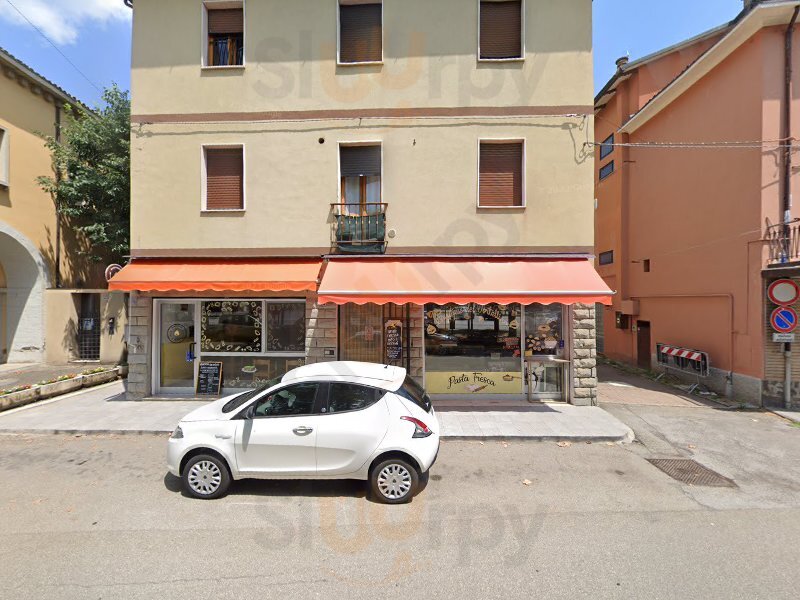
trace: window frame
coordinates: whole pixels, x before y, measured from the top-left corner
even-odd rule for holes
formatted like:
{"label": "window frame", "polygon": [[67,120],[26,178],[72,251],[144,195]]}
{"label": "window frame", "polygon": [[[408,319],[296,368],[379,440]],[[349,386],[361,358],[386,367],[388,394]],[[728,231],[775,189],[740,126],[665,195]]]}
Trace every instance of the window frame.
{"label": "window frame", "polygon": [[[201,13],[201,61],[200,59],[201,70],[244,70],[246,65],[246,52],[247,46],[246,35],[247,25],[246,0],[203,0],[200,5]],[[243,16],[242,47],[242,65],[213,65],[209,64],[208,55],[208,45],[209,41],[208,24],[208,16],[209,6],[212,6],[211,10],[220,9],[232,9],[241,8]]]}
{"label": "window frame", "polygon": [[[498,210],[502,211],[517,210],[523,210],[527,208],[527,142],[526,138],[478,138],[477,153],[477,186],[476,208],[483,210]],[[486,206],[481,204],[480,199],[481,155],[481,143],[502,144],[520,143],[522,146],[522,187],[521,193],[522,201],[521,205],[516,206]]]}
{"label": "window frame", "polygon": [[8,129],[0,126],[0,186],[6,188],[10,188],[10,135]]}
{"label": "window frame", "polygon": [[477,8],[478,12],[477,25],[477,58],[478,62],[493,63],[503,63],[524,62],[526,55],[526,0],[520,0],[521,6],[521,20],[520,25],[521,29],[520,33],[521,39],[520,57],[504,58],[483,58],[481,55],[481,1],[496,1],[501,2],[505,0],[477,0]]}
{"label": "window frame", "polygon": [[[380,183],[380,203],[384,203],[384,149],[382,140],[366,140],[364,141],[347,142],[339,141],[337,144],[337,168],[338,180],[337,185],[338,193],[337,200],[338,208],[342,214],[346,214],[346,206],[344,194],[344,184],[342,174],[342,170],[341,151],[342,147],[380,146],[380,160],[381,164]],[[366,202],[365,195],[359,205],[363,205]],[[362,189],[364,183],[362,181]]]}
{"label": "window frame", "polygon": [[[325,383],[326,387],[324,402],[320,404],[325,408],[320,414],[331,415],[338,415],[347,414],[364,411],[372,407],[382,400],[387,393],[387,390],[373,386],[346,381],[329,381]],[[332,388],[336,384],[356,386],[374,391],[375,399],[369,404],[361,408],[335,412],[330,412],[330,403]]]}
{"label": "window frame", "polygon": [[[337,66],[348,67],[357,66],[383,65],[385,61],[385,17],[384,0],[334,0],[336,4],[336,60]],[[359,4],[380,4],[381,8],[381,60],[375,61],[343,62],[341,59],[341,11],[340,7],[343,5],[356,5]]]}
{"label": "window frame", "polygon": [[613,153],[615,148],[614,143],[615,133],[611,133],[600,145],[600,150],[599,159],[602,161]]}
{"label": "window frame", "polygon": [[[614,250],[608,250],[598,254],[598,266],[606,266],[614,264]],[[604,263],[604,256],[610,256],[611,260]]]}
{"label": "window frame", "polygon": [[[298,381],[271,390],[267,389],[255,398],[233,418],[259,420],[266,419],[305,418],[325,414],[321,412],[323,396],[322,392],[325,382],[311,380],[306,382]],[[267,415],[259,416],[255,414],[258,404],[263,400],[273,395],[296,386],[309,384],[309,383],[317,386],[314,399],[309,413],[305,414],[279,415]],[[327,388],[325,388],[325,406],[327,406]]]}
{"label": "window frame", "polygon": [[[615,161],[611,159],[611,161],[600,167],[598,174],[598,181],[603,181],[612,175],[616,172],[615,165]],[[604,174],[604,173],[610,166],[610,171]]]}
{"label": "window frame", "polygon": [[[247,175],[246,152],[245,143],[233,143],[229,144],[201,144],[201,213],[221,214],[230,213],[241,213],[247,211]],[[242,208],[222,209],[208,208],[207,201],[207,150],[226,149],[234,149],[240,148],[242,152]]]}

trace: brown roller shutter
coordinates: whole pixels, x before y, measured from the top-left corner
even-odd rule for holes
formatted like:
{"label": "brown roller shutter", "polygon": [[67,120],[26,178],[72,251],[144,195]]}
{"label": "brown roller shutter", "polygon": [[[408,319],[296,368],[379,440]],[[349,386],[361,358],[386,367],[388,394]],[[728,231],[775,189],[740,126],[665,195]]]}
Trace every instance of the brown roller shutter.
{"label": "brown roller shutter", "polygon": [[506,1],[481,1],[480,6],[480,57],[484,59],[495,59],[518,58],[522,57],[522,6],[520,0],[510,0]]}
{"label": "brown roller shutter", "polygon": [[343,63],[374,62],[382,62],[382,6],[379,2],[374,4],[340,4],[340,37],[339,60]]}
{"label": "brown roller shutter", "polygon": [[511,143],[480,143],[480,153],[479,202],[481,207],[519,207],[523,205],[523,196],[522,192],[523,182],[523,146],[521,142]]}
{"label": "brown roller shutter", "polygon": [[243,152],[241,148],[233,149],[206,149],[206,181],[207,197],[206,206],[207,210],[243,209]]}
{"label": "brown roller shutter", "polygon": [[243,9],[238,8],[232,9],[208,9],[208,34],[232,34],[243,33]]}
{"label": "brown roller shutter", "polygon": [[359,176],[381,176],[381,146],[376,145],[374,146],[344,146],[340,147],[340,173],[342,177]]}

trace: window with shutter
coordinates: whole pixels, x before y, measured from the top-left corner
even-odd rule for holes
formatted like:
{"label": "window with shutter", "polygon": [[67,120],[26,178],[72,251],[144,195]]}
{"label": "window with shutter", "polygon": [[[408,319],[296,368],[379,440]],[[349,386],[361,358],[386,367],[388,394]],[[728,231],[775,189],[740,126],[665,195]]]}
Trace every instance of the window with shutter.
{"label": "window with shutter", "polygon": [[381,145],[364,145],[362,146],[340,146],[340,161],[341,195],[345,213],[359,215],[376,214],[381,212]]}
{"label": "window with shutter", "polygon": [[382,37],[382,3],[368,3],[351,0],[341,0],[339,6],[339,62],[343,64],[382,62],[383,58]]}
{"label": "window with shutter", "polygon": [[480,143],[479,207],[524,207],[523,176],[523,142],[519,141],[509,142],[484,141]]}
{"label": "window with shutter", "polygon": [[206,210],[244,210],[243,148],[205,148],[206,168]]}
{"label": "window with shutter", "polygon": [[207,15],[207,29],[208,47],[206,61],[206,66],[240,66],[244,64],[244,12],[242,4],[237,7],[232,8],[228,7],[223,8],[206,5]]}
{"label": "window with shutter", "polygon": [[523,57],[522,42],[522,31],[523,27],[522,16],[522,0],[500,0],[496,1],[480,1],[480,58],[485,60],[518,59]]}

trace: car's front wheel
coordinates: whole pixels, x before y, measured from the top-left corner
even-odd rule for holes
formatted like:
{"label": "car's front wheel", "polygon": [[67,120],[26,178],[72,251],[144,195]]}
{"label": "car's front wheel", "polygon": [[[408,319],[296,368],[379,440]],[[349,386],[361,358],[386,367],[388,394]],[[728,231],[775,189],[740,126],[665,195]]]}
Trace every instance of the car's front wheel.
{"label": "car's front wheel", "polygon": [[397,458],[391,458],[378,463],[370,474],[370,486],[376,500],[388,504],[399,504],[409,502],[418,488],[419,482],[419,475],[416,469],[403,459]]}
{"label": "car's front wheel", "polygon": [[230,483],[230,475],[226,464],[217,457],[209,454],[201,454],[191,458],[186,465],[182,474],[183,485],[186,492],[192,497],[202,499],[213,499],[221,497],[226,493]]}

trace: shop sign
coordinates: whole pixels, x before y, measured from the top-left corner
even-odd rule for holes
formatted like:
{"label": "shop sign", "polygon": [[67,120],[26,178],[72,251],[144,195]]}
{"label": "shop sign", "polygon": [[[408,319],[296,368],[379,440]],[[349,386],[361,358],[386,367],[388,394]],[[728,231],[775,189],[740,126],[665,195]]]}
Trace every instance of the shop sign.
{"label": "shop sign", "polygon": [[390,320],[385,322],[385,352],[387,361],[394,361],[402,359],[402,322],[398,320]]}
{"label": "shop sign", "polygon": [[468,371],[446,372],[435,372],[427,371],[426,376],[426,390],[433,394],[521,394],[523,390],[523,383],[520,371],[508,372],[488,372]]}

